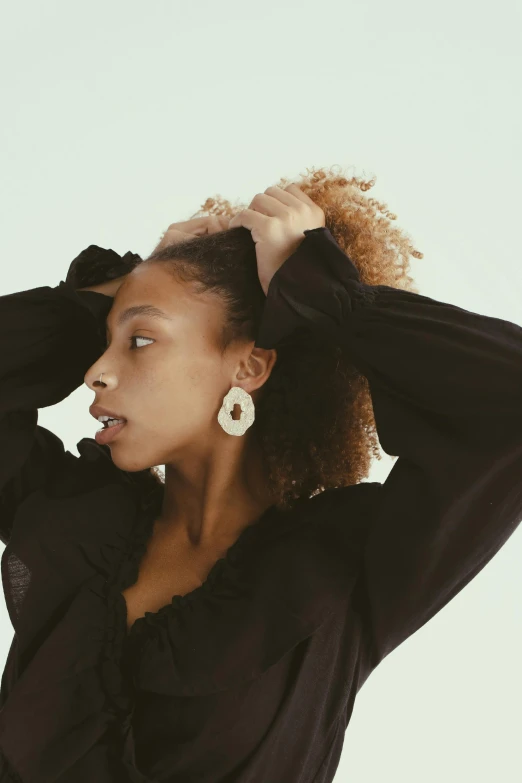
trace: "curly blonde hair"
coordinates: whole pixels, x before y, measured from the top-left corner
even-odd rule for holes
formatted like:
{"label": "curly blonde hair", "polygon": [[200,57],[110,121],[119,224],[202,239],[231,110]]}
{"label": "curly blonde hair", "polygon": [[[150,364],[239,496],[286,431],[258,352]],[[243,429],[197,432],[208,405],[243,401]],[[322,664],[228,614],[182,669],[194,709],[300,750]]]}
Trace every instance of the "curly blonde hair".
{"label": "curly blonde hair", "polygon": [[[344,346],[325,343],[324,339],[308,334],[276,346],[278,358],[256,407],[255,427],[261,445],[275,504],[279,509],[290,509],[296,499],[320,493],[327,489],[351,485],[367,478],[373,458],[381,458],[368,380],[351,363]],[[389,211],[387,205],[363,194],[374,186],[376,180],[346,176],[334,166],[328,170],[311,168],[295,183],[324,211],[326,227],[357,268],[362,282],[372,286],[383,285],[419,293],[410,274],[410,256],[421,259],[424,255],[414,248],[408,234],[391,223],[398,217]],[[223,326],[222,347],[237,339],[255,340],[266,298],[258,280],[254,243],[249,231],[241,227],[191,239],[156,251],[142,263],[164,263],[176,278],[195,283],[199,291],[212,291],[223,297],[227,315]],[[219,196],[207,199],[194,217],[206,215],[235,215],[249,204],[233,204]],[[291,181],[283,177],[277,185],[284,189]],[[162,481],[155,468],[150,468],[157,481]]]}

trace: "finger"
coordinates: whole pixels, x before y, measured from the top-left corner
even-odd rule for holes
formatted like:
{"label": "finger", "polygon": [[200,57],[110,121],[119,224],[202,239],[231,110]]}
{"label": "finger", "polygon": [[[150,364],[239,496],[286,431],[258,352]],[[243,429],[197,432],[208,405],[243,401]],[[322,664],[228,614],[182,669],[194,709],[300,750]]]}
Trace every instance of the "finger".
{"label": "finger", "polygon": [[308,204],[310,206],[316,206],[315,202],[295,183],[291,183],[285,188],[283,192],[287,192],[294,196],[299,200],[304,203]]}
{"label": "finger", "polygon": [[168,228],[168,230],[178,230],[193,234],[202,234],[206,233],[209,218],[206,216],[199,218],[193,218],[187,221],[182,221],[171,224]]}
{"label": "finger", "polygon": [[160,246],[166,246],[187,240],[194,237],[194,235],[190,233],[185,232],[175,229],[169,229],[162,238],[160,242]]}
{"label": "finger", "polygon": [[[279,197],[279,194],[270,195],[266,193],[257,193],[249,207],[267,216],[274,217],[281,217],[288,212],[288,206],[294,207],[301,202],[295,200],[291,200],[290,203],[285,203],[282,198]],[[286,196],[286,200],[292,199],[292,196]]]}
{"label": "finger", "polygon": [[[304,200],[298,197],[297,193],[288,191],[288,189],[283,189],[278,186],[271,186],[265,190],[265,194],[269,195],[290,207],[295,208]],[[298,191],[304,196],[305,194],[297,188]]]}
{"label": "finger", "polygon": [[177,228],[175,229],[169,229],[166,233],[166,235],[170,237],[175,236],[179,236],[183,237],[187,236],[192,236],[191,232],[184,231]]}
{"label": "finger", "polygon": [[242,226],[252,231],[263,226],[271,218],[253,209],[247,208],[235,215],[231,220],[229,224],[229,228],[234,228]]}
{"label": "finger", "polygon": [[209,234],[211,234],[223,231],[228,225],[228,218],[226,218],[227,222],[227,225],[223,226],[222,221],[222,216],[213,215],[208,217],[207,232]]}

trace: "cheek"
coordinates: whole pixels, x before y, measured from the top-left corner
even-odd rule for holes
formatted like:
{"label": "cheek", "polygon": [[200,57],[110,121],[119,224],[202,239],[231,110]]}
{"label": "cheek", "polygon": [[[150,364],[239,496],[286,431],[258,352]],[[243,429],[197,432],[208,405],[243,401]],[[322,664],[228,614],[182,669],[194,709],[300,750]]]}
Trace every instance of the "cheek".
{"label": "cheek", "polygon": [[221,367],[214,362],[193,362],[186,361],[176,366],[174,371],[170,370],[162,376],[156,378],[155,389],[152,393],[155,410],[153,414],[154,419],[161,410],[163,415],[170,410],[175,414],[175,418],[179,423],[179,412],[184,413],[193,424],[195,417],[203,423],[211,419],[216,414],[229,387],[223,378]]}

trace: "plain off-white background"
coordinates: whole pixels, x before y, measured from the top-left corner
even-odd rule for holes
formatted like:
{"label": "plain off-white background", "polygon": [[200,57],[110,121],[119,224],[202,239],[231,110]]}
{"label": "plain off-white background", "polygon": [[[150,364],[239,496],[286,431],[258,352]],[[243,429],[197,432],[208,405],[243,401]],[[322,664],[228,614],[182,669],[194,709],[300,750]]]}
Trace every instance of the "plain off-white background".
{"label": "plain off-white background", "polygon": [[[309,167],[340,165],[350,174],[378,177],[370,196],[386,202],[425,257],[411,265],[422,294],[482,313],[522,324],[522,266],[519,235],[521,179],[520,141],[521,7],[514,0],[419,3],[412,0],[357,2],[266,0],[259,3],[92,0],[88,3],[19,1],[0,8],[1,138],[1,294],[61,282],[72,259],[89,244],[147,255],[170,222],[186,219],[214,194],[248,202],[282,176],[295,179]],[[485,569],[440,613],[382,662],[358,695],[335,783],[491,783],[514,783],[522,779],[520,751],[522,684],[522,533],[519,529]],[[84,385],[62,403],[40,411],[39,423],[55,431],[74,454],[81,437],[93,437],[98,425],[87,412],[94,394]],[[1,658],[5,660],[13,632],[4,605],[0,608]],[[393,463],[385,454],[367,479],[384,481]]]}

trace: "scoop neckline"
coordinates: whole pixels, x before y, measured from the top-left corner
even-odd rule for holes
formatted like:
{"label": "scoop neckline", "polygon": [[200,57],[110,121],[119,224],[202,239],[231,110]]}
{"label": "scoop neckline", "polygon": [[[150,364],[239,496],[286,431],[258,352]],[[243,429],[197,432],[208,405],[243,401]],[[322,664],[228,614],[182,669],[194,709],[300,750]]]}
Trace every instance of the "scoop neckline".
{"label": "scoop neckline", "polygon": [[265,527],[265,523],[273,518],[277,509],[276,504],[272,504],[266,508],[256,520],[241,530],[237,538],[220,558],[214,563],[202,584],[184,595],[173,595],[168,603],[154,611],[147,611],[135,620],[129,630],[127,626],[128,613],[126,600],[121,591],[135,585],[138,578],[140,565],[153,532],[154,525],[161,503],[163,488],[161,487],[152,500],[142,504],[143,514],[131,547],[130,555],[124,563],[127,579],[122,578],[118,579],[117,598],[123,638],[122,643],[124,648],[144,635],[149,627],[161,625],[166,616],[183,608],[213,590],[221,575],[239,565],[245,547],[259,531]]}

